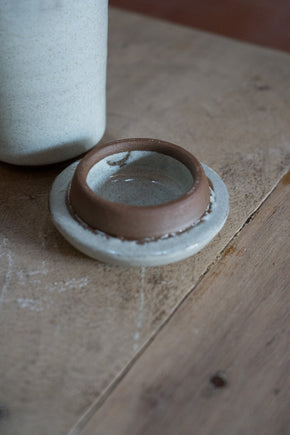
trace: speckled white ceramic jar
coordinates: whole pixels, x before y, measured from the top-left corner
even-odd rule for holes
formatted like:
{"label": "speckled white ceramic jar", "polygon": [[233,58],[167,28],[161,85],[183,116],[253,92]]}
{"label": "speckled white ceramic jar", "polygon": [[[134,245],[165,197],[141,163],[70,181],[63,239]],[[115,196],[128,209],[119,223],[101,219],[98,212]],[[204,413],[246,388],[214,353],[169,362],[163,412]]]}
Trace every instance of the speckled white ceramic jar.
{"label": "speckled white ceramic jar", "polygon": [[24,165],[39,165],[53,163],[71,158],[93,147],[102,138],[105,128],[105,92],[106,76],[108,0],[0,0],[0,160],[10,163]]}

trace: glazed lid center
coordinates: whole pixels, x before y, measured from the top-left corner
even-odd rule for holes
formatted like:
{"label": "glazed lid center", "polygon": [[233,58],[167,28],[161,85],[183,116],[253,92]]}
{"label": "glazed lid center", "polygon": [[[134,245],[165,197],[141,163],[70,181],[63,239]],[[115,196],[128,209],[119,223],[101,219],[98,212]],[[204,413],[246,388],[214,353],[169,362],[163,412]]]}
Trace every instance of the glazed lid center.
{"label": "glazed lid center", "polygon": [[128,205],[143,206],[152,206],[169,202],[183,195],[190,190],[194,183],[193,177],[189,169],[181,162],[170,156],[156,152],[142,150],[117,153],[109,156],[98,162],[89,170],[86,181],[91,190],[99,196],[107,200],[114,202]]}

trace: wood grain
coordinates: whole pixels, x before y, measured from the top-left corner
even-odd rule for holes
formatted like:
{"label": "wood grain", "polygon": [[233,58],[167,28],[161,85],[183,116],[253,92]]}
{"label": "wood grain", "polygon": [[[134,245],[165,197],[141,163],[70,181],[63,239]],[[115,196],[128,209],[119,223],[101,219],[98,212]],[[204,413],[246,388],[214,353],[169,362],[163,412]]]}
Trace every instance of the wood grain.
{"label": "wood grain", "polygon": [[0,362],[1,384],[0,392],[1,434],[42,435],[66,433],[89,409],[94,408],[110,386],[114,384],[143,347],[155,334],[253,212],[265,199],[280,180],[289,164],[290,125],[289,120],[290,80],[290,57],[285,54],[263,49],[113,9],[110,18],[107,103],[108,107],[107,131],[103,141],[125,137],[154,137],[174,142],[186,148],[219,173],[228,187],[230,195],[230,216],[222,232],[198,255],[172,266],[142,269],[111,267],[89,259],[72,248],[53,227],[48,211],[48,195],[54,178],[66,164],[45,168],[22,168],[1,164],[0,193],[0,303]]}
{"label": "wood grain", "polygon": [[289,218],[290,208],[290,186],[281,183],[251,221],[223,253],[221,258],[182,305],[103,405],[80,434],[84,435],[113,434],[151,435],[166,434],[225,435],[242,434],[287,435],[289,428],[289,369],[290,365],[289,344],[290,277],[289,273],[290,255],[289,243],[290,235]]}

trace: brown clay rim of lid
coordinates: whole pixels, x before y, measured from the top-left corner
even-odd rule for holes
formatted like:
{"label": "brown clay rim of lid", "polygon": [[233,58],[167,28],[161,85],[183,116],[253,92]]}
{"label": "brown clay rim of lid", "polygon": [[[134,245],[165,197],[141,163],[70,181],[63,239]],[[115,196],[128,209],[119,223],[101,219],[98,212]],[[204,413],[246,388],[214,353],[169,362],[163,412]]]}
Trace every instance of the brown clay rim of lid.
{"label": "brown clay rim of lid", "polygon": [[[113,141],[103,145],[97,145],[81,160],[76,169],[72,180],[69,195],[69,202],[73,212],[92,228],[122,239],[135,240],[140,240],[148,238],[155,238],[182,231],[197,223],[205,212],[210,202],[210,191],[208,181],[200,162],[190,153],[184,149],[171,143],[155,139],[141,138],[132,138]],[[119,153],[133,151],[151,151],[170,156],[184,164],[189,170],[193,178],[193,185],[186,193],[171,201],[155,205],[144,206],[124,204],[110,201],[96,194],[89,186],[87,182],[87,177],[90,170],[94,165],[107,157]]]}

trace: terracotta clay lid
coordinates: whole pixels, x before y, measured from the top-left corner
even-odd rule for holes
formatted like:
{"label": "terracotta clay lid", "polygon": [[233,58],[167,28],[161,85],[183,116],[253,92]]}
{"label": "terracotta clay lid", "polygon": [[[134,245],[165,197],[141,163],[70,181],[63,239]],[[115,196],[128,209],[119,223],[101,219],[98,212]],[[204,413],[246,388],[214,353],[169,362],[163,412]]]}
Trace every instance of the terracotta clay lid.
{"label": "terracotta clay lid", "polygon": [[74,213],[90,227],[119,238],[130,240],[139,240],[147,238],[157,238],[165,235],[182,231],[197,223],[206,211],[210,201],[210,192],[208,180],[200,163],[191,153],[176,145],[161,140],[142,138],[116,140],[102,146],[98,145],[81,160],[77,167],[73,176],[68,198],[70,206]]}

